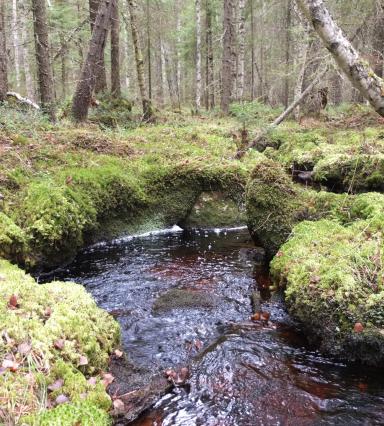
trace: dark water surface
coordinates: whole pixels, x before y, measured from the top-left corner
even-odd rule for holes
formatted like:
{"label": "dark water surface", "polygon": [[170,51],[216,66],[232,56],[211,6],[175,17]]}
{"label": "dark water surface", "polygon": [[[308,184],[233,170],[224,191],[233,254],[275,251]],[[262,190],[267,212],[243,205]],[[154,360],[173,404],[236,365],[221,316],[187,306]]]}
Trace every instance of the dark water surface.
{"label": "dark water surface", "polygon": [[[55,276],[59,279],[72,280],[83,284],[95,298],[101,307],[113,313],[121,324],[124,349],[135,364],[160,371],[170,367],[190,365],[190,378],[187,386],[177,388],[157,402],[154,408],[135,421],[135,425],[364,425],[384,425],[384,372],[334,362],[309,348],[277,297],[263,301],[262,310],[271,313],[269,322],[252,323],[249,319],[252,313],[250,296],[264,281],[263,276],[256,276],[253,262],[247,260],[246,251],[253,247],[245,228],[231,231],[194,232],[178,231],[123,239],[111,243],[94,246],[81,253],[69,267]],[[197,296],[196,306],[173,303],[172,292],[165,303],[158,305],[158,297],[178,288],[193,299]]]}

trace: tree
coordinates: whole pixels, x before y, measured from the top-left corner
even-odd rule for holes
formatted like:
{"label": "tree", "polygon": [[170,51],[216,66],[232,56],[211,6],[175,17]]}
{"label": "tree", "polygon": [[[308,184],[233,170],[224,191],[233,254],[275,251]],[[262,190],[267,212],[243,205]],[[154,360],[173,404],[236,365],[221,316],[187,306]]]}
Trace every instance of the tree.
{"label": "tree", "polygon": [[121,96],[120,66],[120,40],[119,36],[120,30],[119,9],[118,4],[118,0],[112,0],[111,32],[111,93],[113,97],[118,98]]}
{"label": "tree", "polygon": [[32,7],[34,23],[35,51],[36,55],[39,89],[40,99],[43,111],[47,113],[52,121],[56,120],[54,88],[53,72],[50,57],[50,52],[46,4],[46,0],[32,0]]}
{"label": "tree", "polygon": [[[107,90],[107,81],[105,63],[104,54],[104,50],[97,62],[95,70],[96,76],[95,88],[94,89],[95,93],[99,93],[103,92]],[[91,34],[93,31],[94,27],[101,2],[101,0],[89,0],[89,10],[90,18]]]}
{"label": "tree", "polygon": [[239,49],[238,72],[238,76],[237,97],[238,100],[243,100],[244,93],[245,75],[245,0],[239,0],[239,26],[238,30],[239,36]]}
{"label": "tree", "polygon": [[7,61],[6,48],[5,23],[4,17],[5,13],[5,0],[0,0],[0,102],[2,102],[6,99],[6,95],[8,90]]}
{"label": "tree", "polygon": [[223,46],[222,71],[222,83],[221,106],[222,112],[227,114],[229,112],[229,108],[233,84],[233,58],[232,54],[234,35],[234,25],[233,20],[234,4],[233,0],[224,0],[224,16],[223,27],[224,31]]}
{"label": "tree", "polygon": [[214,66],[213,43],[212,15],[212,0],[206,0],[206,64],[206,109],[208,110],[213,109],[215,105],[214,82]]}
{"label": "tree", "polygon": [[201,71],[201,0],[195,0],[196,25],[196,79],[195,83],[196,85],[195,91],[196,89],[195,96],[195,104],[196,112],[200,111],[201,105],[201,78],[202,80]]}
{"label": "tree", "polygon": [[138,82],[140,93],[143,109],[143,116],[146,121],[150,120],[153,114],[152,111],[151,103],[148,97],[147,92],[145,81],[144,64],[142,50],[140,45],[138,28],[137,7],[135,0],[127,0],[129,9],[132,37],[134,48]]}
{"label": "tree", "polygon": [[73,100],[72,109],[72,115],[77,122],[81,122],[87,119],[89,108],[96,82],[96,70],[100,59],[104,52],[107,36],[110,26],[110,22],[112,14],[113,1],[109,0],[102,0],[95,22],[86,59],[83,66],[80,79],[77,86]]}
{"label": "tree", "polygon": [[357,51],[343,34],[341,30],[334,21],[325,5],[323,0],[296,0],[298,5],[306,16],[312,23],[315,30],[318,34],[323,43],[352,84],[360,93],[368,101],[378,114],[384,117],[384,83],[362,59]]}

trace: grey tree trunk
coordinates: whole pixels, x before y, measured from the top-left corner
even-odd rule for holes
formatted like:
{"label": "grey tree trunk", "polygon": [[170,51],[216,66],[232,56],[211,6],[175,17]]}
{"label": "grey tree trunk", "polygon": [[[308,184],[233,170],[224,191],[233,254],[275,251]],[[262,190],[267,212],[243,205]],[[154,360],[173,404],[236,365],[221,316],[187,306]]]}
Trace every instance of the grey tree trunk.
{"label": "grey tree trunk", "polygon": [[233,17],[234,7],[233,0],[224,0],[224,18],[223,27],[224,31],[223,46],[223,53],[221,77],[222,79],[221,108],[222,112],[226,114],[229,112],[229,108],[233,84],[233,59],[232,55],[234,35],[234,26]]}
{"label": "grey tree trunk", "polygon": [[137,9],[136,0],[127,0],[129,9],[132,35],[132,39],[134,47],[138,82],[140,93],[143,109],[143,116],[146,121],[150,120],[153,114],[151,104],[147,94],[147,90],[145,80],[144,64],[142,50],[140,45],[138,28]]}
{"label": "grey tree trunk", "polygon": [[325,5],[323,0],[296,0],[299,6],[313,25],[325,46],[330,52],[339,66],[359,93],[368,101],[378,114],[384,117],[384,83],[362,59],[357,51],[343,34],[341,30],[334,21]]}
{"label": "grey tree trunk", "polygon": [[36,52],[37,68],[39,88],[40,99],[43,111],[47,113],[52,121],[56,120],[54,88],[53,74],[50,55],[48,28],[46,9],[46,4],[45,0],[32,0],[32,6],[34,25],[35,48]]}
{"label": "grey tree trunk", "polygon": [[87,119],[89,108],[96,82],[96,71],[100,58],[104,53],[107,35],[109,30],[113,4],[111,0],[102,0],[95,22],[86,59],[83,66],[80,79],[77,86],[73,100],[72,109],[72,113],[73,117],[77,122],[81,122]]}
{"label": "grey tree trunk", "polygon": [[19,28],[19,24],[18,9],[17,0],[12,0],[12,38],[13,44],[15,73],[16,87],[17,91],[20,91],[21,84],[20,69],[20,63]]}
{"label": "grey tree trunk", "polygon": [[201,108],[201,91],[202,83],[201,85],[202,80],[201,65],[201,0],[195,0],[196,25],[196,58],[195,81],[195,106],[196,112],[199,112]]}
{"label": "grey tree trunk", "polygon": [[[103,92],[107,90],[107,80],[105,64],[104,49],[100,58],[98,58],[95,70],[96,76],[96,80],[94,90],[95,93],[99,93]],[[89,0],[89,8],[90,18],[91,34],[93,31],[97,16],[99,8],[102,2],[101,0]]]}
{"label": "grey tree trunk", "polygon": [[245,0],[239,0],[239,26],[238,30],[239,36],[239,51],[238,56],[239,54],[238,65],[238,75],[237,96],[238,100],[242,101],[244,95],[245,73]]}
{"label": "grey tree trunk", "polygon": [[215,105],[214,80],[214,66],[213,43],[212,16],[212,5],[211,0],[206,0],[206,109],[209,110],[213,109]]}
{"label": "grey tree trunk", "polygon": [[0,0],[0,102],[2,102],[6,99],[6,95],[8,90],[7,61],[6,48],[5,21],[5,0]]}
{"label": "grey tree trunk", "polygon": [[121,90],[120,67],[120,30],[119,7],[118,0],[112,0],[111,30],[111,93],[114,98],[118,98],[121,97]]}

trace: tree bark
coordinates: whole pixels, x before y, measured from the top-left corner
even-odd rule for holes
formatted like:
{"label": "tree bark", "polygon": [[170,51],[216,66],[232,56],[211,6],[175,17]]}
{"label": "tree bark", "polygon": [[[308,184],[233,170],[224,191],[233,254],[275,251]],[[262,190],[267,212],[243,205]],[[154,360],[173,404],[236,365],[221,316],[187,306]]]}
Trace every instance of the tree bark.
{"label": "tree bark", "polygon": [[234,9],[233,4],[233,0],[224,0],[224,19],[223,26],[224,32],[223,47],[222,72],[221,78],[222,78],[221,109],[223,113],[227,114],[229,111],[233,82],[233,72],[232,74],[233,67],[232,54],[234,34],[233,11]]}
{"label": "tree bark", "polygon": [[24,71],[26,90],[27,98],[35,101],[35,91],[33,78],[31,70],[30,61],[29,51],[28,46],[28,27],[27,23],[29,18],[29,12],[28,10],[29,4],[28,0],[24,0],[21,4],[22,17],[21,24],[21,33],[22,49],[21,47],[22,64]]}
{"label": "tree bark", "polygon": [[195,81],[195,108],[196,112],[199,112],[201,108],[201,82],[202,78],[201,67],[201,0],[195,0],[196,25],[196,58]]}
{"label": "tree bark", "polygon": [[137,9],[136,0],[127,0],[129,9],[131,26],[132,35],[132,39],[134,47],[138,82],[140,93],[143,109],[143,116],[145,121],[151,120],[153,114],[151,104],[147,94],[147,90],[145,80],[144,64],[142,50],[140,45],[138,28]]}
{"label": "tree bark", "polygon": [[0,0],[0,102],[2,102],[6,99],[6,95],[8,90],[8,86],[7,63],[6,45],[5,22],[5,0]]}
{"label": "tree bark", "polygon": [[12,0],[12,36],[14,55],[14,59],[16,87],[17,91],[20,91],[21,84],[20,71],[20,66],[19,31],[19,20],[18,13],[17,0]]}
{"label": "tree bark", "polygon": [[72,115],[77,122],[81,122],[87,119],[89,108],[96,82],[96,70],[100,59],[104,52],[107,36],[110,26],[111,15],[112,15],[113,0],[103,0],[98,11],[86,59],[83,66],[80,79],[77,86],[73,100],[72,109]]}
{"label": "tree bark", "polygon": [[238,74],[237,97],[239,101],[242,101],[244,96],[245,71],[245,0],[239,0],[239,47]]}
{"label": "tree bark", "polygon": [[34,23],[34,29],[35,45],[37,65],[38,78],[40,98],[43,111],[47,113],[52,121],[56,120],[55,102],[54,95],[54,87],[53,72],[50,59],[50,52],[46,6],[45,0],[32,0],[32,7]]}
{"label": "tree bark", "polygon": [[315,29],[325,46],[330,52],[339,66],[359,93],[368,101],[378,114],[384,117],[384,83],[362,59],[357,51],[342,33],[341,29],[337,26],[326,7],[323,0],[296,0],[299,6],[307,17],[312,23]]}
{"label": "tree bark", "polygon": [[206,0],[206,110],[212,110],[215,105],[214,82],[214,65],[213,42],[212,15],[212,5],[211,0]]}
{"label": "tree bark", "polygon": [[121,90],[120,67],[120,30],[119,7],[118,0],[112,0],[111,30],[111,93],[112,97],[117,98],[121,97]]}
{"label": "tree bark", "polygon": [[284,104],[286,109],[289,104],[289,99],[290,83],[289,79],[290,63],[291,38],[291,32],[292,16],[291,11],[292,13],[291,6],[292,8],[291,0],[287,0],[286,20],[286,24],[285,55],[285,68],[286,68],[285,72],[284,93]]}
{"label": "tree bark", "polygon": [[152,98],[152,71],[151,50],[151,23],[150,4],[150,0],[146,0],[146,22],[147,44],[147,55],[148,77],[148,94],[150,101]]}
{"label": "tree bark", "polygon": [[[107,80],[105,64],[104,51],[103,51],[101,56],[98,58],[95,70],[96,76],[96,80],[94,90],[95,94],[107,91]],[[91,33],[93,32],[94,26],[101,3],[102,5],[102,0],[89,0],[89,7],[90,19]]]}

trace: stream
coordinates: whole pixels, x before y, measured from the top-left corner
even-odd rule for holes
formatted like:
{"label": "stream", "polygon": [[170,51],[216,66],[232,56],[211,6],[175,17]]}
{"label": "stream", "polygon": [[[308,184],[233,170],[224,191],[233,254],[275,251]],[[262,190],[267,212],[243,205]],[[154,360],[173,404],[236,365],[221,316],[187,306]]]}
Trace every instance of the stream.
{"label": "stream", "polygon": [[[189,378],[185,384],[174,387],[130,425],[158,425],[346,425],[384,425],[384,376],[382,371],[340,363],[325,357],[309,346],[301,334],[299,326],[289,317],[282,301],[277,295],[269,296],[268,279],[255,264],[253,257],[254,246],[246,229],[199,231],[184,231],[175,227],[171,230],[135,237],[126,237],[107,243],[100,243],[82,251],[70,265],[55,273],[54,278],[82,283],[96,300],[99,306],[113,314],[121,324],[123,349],[134,365],[156,374],[162,374],[167,368],[189,367]],[[260,297],[261,311],[270,313],[269,320],[252,322],[251,294]]]}

